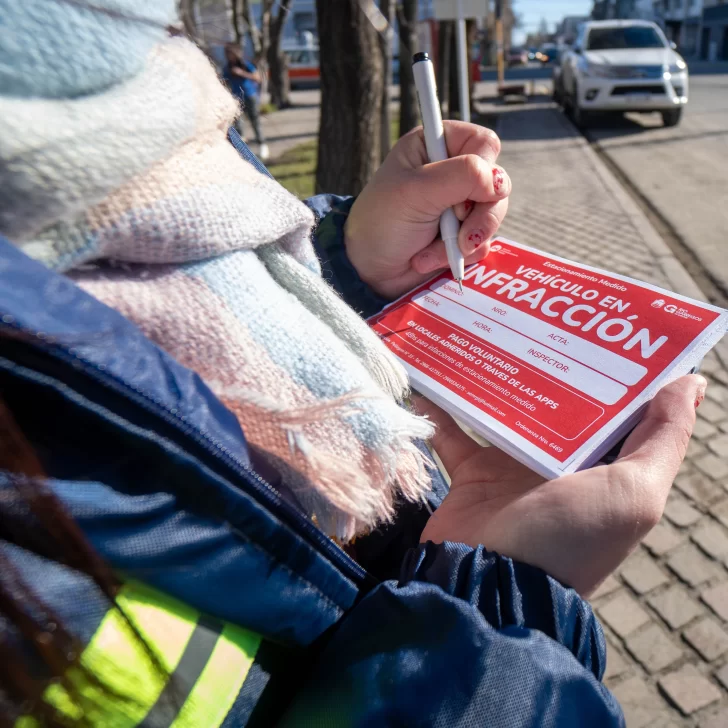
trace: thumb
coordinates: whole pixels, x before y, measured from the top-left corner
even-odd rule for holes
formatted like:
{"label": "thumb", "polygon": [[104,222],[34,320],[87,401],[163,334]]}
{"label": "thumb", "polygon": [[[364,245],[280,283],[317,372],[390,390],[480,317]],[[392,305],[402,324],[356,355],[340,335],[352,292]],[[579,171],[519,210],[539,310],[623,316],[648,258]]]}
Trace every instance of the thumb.
{"label": "thumb", "polygon": [[705,394],[707,382],[702,376],[690,375],[681,378],[663,388],[649,404],[641,421],[626,440],[616,464],[633,471],[632,474],[663,484],[666,495],[685,455],[695,421],[695,410]]}
{"label": "thumb", "polygon": [[431,401],[420,395],[414,393],[411,397],[411,402],[417,414],[426,416],[435,424],[436,428],[431,440],[432,445],[442,462],[448,474],[452,476],[458,466],[482,448],[461,429],[452,417]]}

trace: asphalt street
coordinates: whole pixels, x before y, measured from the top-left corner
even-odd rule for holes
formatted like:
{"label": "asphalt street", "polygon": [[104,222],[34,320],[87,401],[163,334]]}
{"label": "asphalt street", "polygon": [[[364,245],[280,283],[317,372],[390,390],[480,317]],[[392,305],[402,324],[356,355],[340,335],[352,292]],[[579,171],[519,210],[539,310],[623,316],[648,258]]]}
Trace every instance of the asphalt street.
{"label": "asphalt street", "polygon": [[669,225],[724,294],[728,293],[728,158],[728,66],[722,74],[692,74],[690,81],[690,97],[680,125],[673,128],[664,128],[658,115],[629,114],[622,118],[606,117],[588,131],[588,135],[615,164]]}

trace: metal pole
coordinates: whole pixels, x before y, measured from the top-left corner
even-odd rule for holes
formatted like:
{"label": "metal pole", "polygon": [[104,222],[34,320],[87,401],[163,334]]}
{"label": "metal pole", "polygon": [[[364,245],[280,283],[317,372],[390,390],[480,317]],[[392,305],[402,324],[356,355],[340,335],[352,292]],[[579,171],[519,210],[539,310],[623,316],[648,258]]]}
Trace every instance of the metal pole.
{"label": "metal pole", "polygon": [[456,37],[458,57],[459,97],[461,120],[470,122],[469,91],[468,64],[467,61],[468,51],[466,35],[466,21],[463,15],[462,4],[462,0],[458,0],[458,18],[456,22]]}
{"label": "metal pole", "polygon": [[504,43],[503,36],[502,13],[502,4],[503,0],[496,0],[495,7],[495,28],[496,36],[497,58],[497,80],[499,88],[504,85]]}

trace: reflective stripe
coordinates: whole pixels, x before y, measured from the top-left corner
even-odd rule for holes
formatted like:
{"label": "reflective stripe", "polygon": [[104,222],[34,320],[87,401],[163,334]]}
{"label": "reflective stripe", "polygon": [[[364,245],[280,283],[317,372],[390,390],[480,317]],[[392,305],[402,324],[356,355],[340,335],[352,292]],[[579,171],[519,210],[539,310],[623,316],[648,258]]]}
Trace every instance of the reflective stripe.
{"label": "reflective stripe", "polygon": [[[230,709],[249,671],[260,643],[260,637],[255,633],[208,619],[186,605],[140,584],[126,584],[117,598],[117,602],[159,661],[166,674],[161,674],[117,608],[109,610],[80,658],[83,666],[100,681],[100,685],[93,684],[77,669],[70,670],[66,677],[76,688],[80,705],[73,702],[61,684],[50,685],[43,695],[45,700],[74,721],[84,717],[90,725],[117,728],[173,726],[177,728],[218,728]],[[16,721],[15,728],[33,728],[38,724],[32,718],[24,717]]]}
{"label": "reflective stripe", "polygon": [[171,728],[183,728],[218,727],[222,723],[233,704],[252,665],[260,643],[260,636],[227,623],[211,657],[189,697]]}
{"label": "reflective stripe", "polygon": [[197,623],[178,664],[164,688],[138,728],[166,728],[172,724],[182,706],[192,692],[199,678],[213,653],[223,627],[221,622],[203,617]]}

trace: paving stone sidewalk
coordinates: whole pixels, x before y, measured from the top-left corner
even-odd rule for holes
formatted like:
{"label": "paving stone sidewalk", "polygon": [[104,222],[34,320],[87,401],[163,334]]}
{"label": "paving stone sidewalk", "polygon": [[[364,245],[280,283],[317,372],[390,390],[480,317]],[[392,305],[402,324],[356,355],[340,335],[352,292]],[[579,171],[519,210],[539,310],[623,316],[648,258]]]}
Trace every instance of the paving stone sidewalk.
{"label": "paving stone sidewalk", "polygon": [[[592,600],[604,627],[608,645],[607,684],[622,704],[629,728],[696,726],[700,728],[728,728],[728,372],[722,362],[728,360],[723,349],[720,357],[713,352],[704,360],[703,371],[709,381],[706,398],[699,408],[696,429],[686,460],[671,491],[664,518],[615,574],[602,585]],[[700,292],[656,234],[647,221],[564,116],[547,102],[518,107],[485,107],[481,110],[498,114],[497,130],[504,143],[500,161],[511,175],[514,187],[508,216],[501,231],[504,235],[586,263],[614,270],[693,296]]]}

